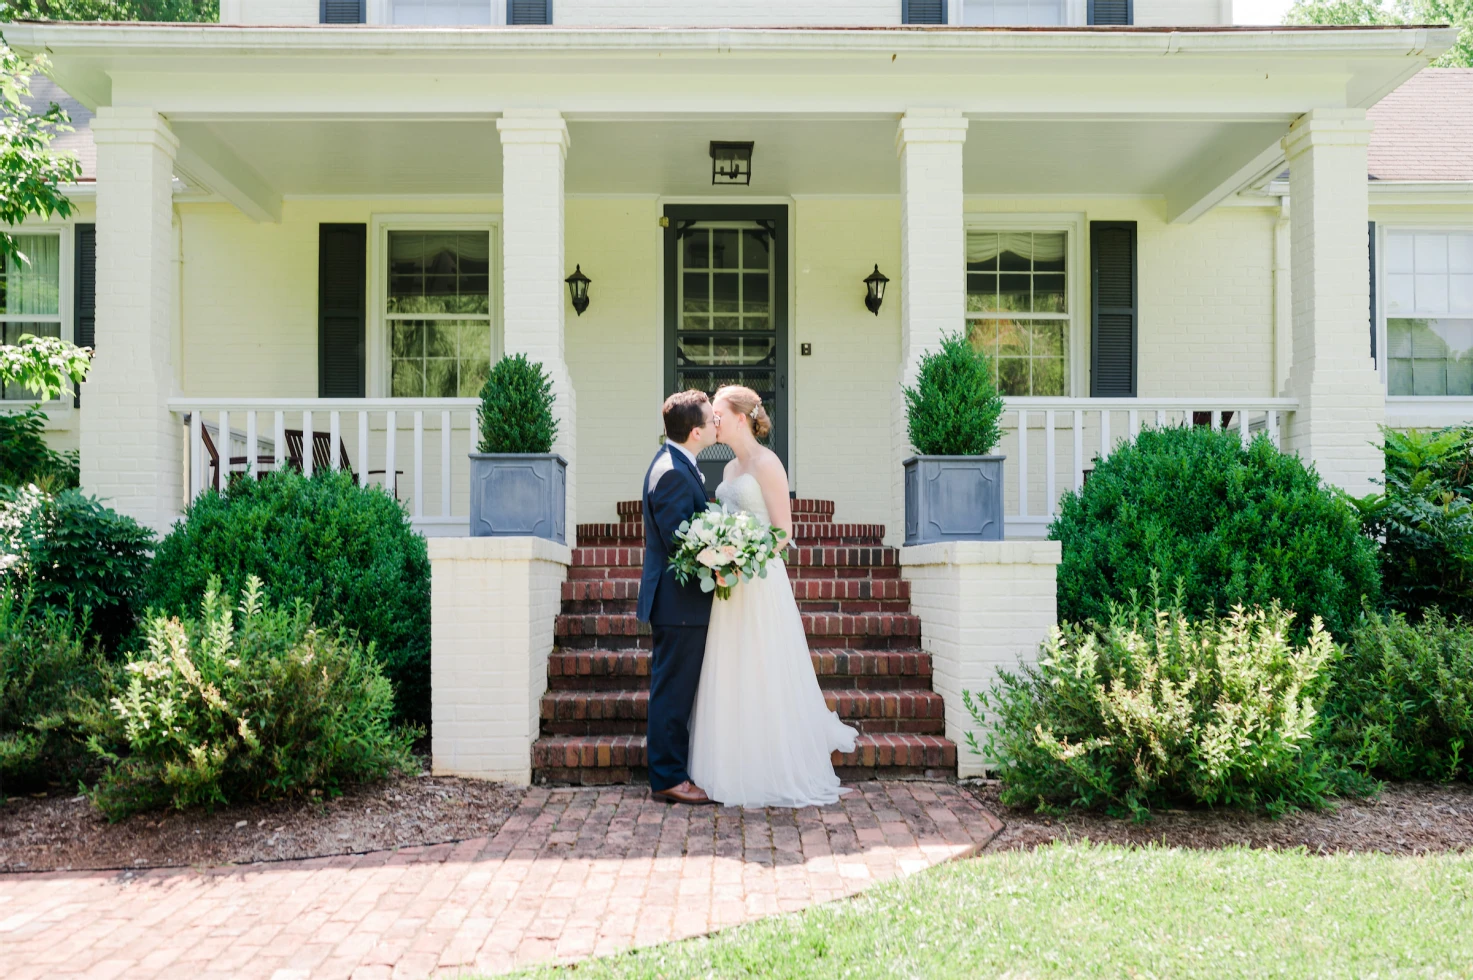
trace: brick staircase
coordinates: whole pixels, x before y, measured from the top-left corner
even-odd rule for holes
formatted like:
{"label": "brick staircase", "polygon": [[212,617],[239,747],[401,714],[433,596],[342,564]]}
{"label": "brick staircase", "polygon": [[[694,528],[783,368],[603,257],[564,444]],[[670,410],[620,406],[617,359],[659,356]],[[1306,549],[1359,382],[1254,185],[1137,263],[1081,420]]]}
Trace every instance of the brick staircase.
{"label": "brick staircase", "polygon": [[[835,768],[844,779],[955,774],[956,745],[944,737],[943,699],[931,689],[931,658],[920,649],[920,621],[910,611],[909,584],[901,579],[896,549],[882,546],[883,526],[834,524],[832,501],[794,500],[794,540],[787,561],[818,679],[830,707],[861,733],[854,753],[834,753]],[[596,785],[644,780],[651,635],[634,616],[644,551],[639,501],[617,504],[619,523],[581,525],[555,628],[555,647],[548,662],[548,688],[541,701],[541,736],[533,745],[533,769],[538,782]]]}

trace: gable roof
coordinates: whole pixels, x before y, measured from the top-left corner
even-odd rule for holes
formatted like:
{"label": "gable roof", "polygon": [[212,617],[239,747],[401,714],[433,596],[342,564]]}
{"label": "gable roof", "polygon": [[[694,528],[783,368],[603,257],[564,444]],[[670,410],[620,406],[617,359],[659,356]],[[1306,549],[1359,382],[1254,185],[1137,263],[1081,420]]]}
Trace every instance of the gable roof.
{"label": "gable roof", "polygon": [[1369,174],[1372,180],[1401,181],[1473,181],[1473,69],[1449,68],[1427,68],[1417,74],[1370,109],[1368,114],[1375,125],[1369,149]]}

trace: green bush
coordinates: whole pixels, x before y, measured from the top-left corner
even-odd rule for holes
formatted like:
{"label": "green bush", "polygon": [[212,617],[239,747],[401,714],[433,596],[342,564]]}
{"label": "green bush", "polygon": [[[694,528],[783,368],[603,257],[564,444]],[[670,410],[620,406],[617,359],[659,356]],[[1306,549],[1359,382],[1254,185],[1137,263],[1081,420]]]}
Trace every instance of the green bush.
{"label": "green bush", "polygon": [[89,738],[89,746],[107,766],[90,797],[113,820],[137,811],[166,806],[179,808],[306,795],[315,790],[335,793],[344,783],[377,779],[411,768],[414,731],[391,726],[393,691],[374,659],[345,629],[316,629],[306,602],[272,608],[264,601],[261,580],[251,577],[240,599],[237,619],[214,581],[205,593],[198,618],[150,617],[146,624],[147,649],[131,657],[121,671],[107,712]]}
{"label": "green bush", "polygon": [[0,488],[0,580],[33,592],[37,604],[61,610],[90,613],[91,627],[112,650],[132,631],[154,539],[153,533],[132,519],[119,514],[78,490],[66,490],[51,496],[33,486]]}
{"label": "green bush", "polygon": [[529,361],[524,354],[503,356],[493,367],[480,393],[481,403],[479,410],[480,441],[479,451],[483,453],[510,453],[543,454],[550,452],[559,427],[552,410],[555,399],[551,379],[545,372],[541,363]]}
{"label": "green bush", "polygon": [[77,487],[80,481],[79,456],[76,451],[56,452],[47,445],[43,436],[46,414],[33,406],[21,412],[13,413],[0,412],[0,485],[15,486],[34,484],[50,492]]}
{"label": "green bush", "polygon": [[958,333],[944,339],[939,351],[925,353],[922,357],[915,386],[903,389],[908,418],[908,432],[911,445],[919,455],[979,456],[989,454],[1000,438],[999,420],[1005,406],[995,384],[988,358],[974,348],[964,334]]}
{"label": "green bush", "polygon": [[83,775],[88,758],[83,739],[83,726],[89,702],[101,689],[104,665],[101,649],[87,635],[85,613],[79,622],[59,609],[33,606],[31,596],[6,585],[0,587],[0,794],[53,784],[72,785]]}
{"label": "green bush", "polygon": [[226,593],[238,593],[252,575],[261,578],[267,595],[275,602],[306,601],[323,623],[335,620],[357,633],[365,644],[372,644],[395,688],[400,718],[423,723],[429,718],[430,574],[425,539],[415,532],[402,507],[379,487],[359,487],[346,471],[316,471],[311,478],[285,471],[231,482],[224,494],[209,491],[193,501],[179,525],[158,545],[147,583],[148,605],[171,615],[186,615],[197,608],[212,579],[219,578]]}
{"label": "green bush", "polygon": [[1112,603],[1129,603],[1132,593],[1147,594],[1154,573],[1170,586],[1181,582],[1184,608],[1192,616],[1223,616],[1235,605],[1266,607],[1276,602],[1296,614],[1296,639],[1303,639],[1308,622],[1318,616],[1335,637],[1347,636],[1360,611],[1363,597],[1378,602],[1381,588],[1374,545],[1361,534],[1356,513],[1295,456],[1279,452],[1264,435],[1243,448],[1238,434],[1211,427],[1144,429],[1134,443],[1123,444],[1097,465],[1080,492],[1064,494],[1049,537],[1062,543],[1062,561],[1058,571],[1058,616],[1067,621],[1107,620]]}
{"label": "green bush", "polygon": [[1387,602],[1415,618],[1424,607],[1436,606],[1455,616],[1473,617],[1473,428],[1457,427],[1428,432],[1385,430],[1385,464],[1384,491],[1355,501],[1367,534],[1381,543],[1381,566]]}
{"label": "green bush", "polygon": [[1342,659],[1336,664],[1330,696],[1323,710],[1330,728],[1330,745],[1353,766],[1368,773],[1398,779],[1426,779],[1442,781],[1473,777],[1469,756],[1473,749],[1473,626],[1448,618],[1433,606],[1416,625],[1397,612],[1382,616],[1371,611],[1356,629]]}
{"label": "green bush", "polygon": [[1319,622],[1313,622],[1306,645],[1296,647],[1288,640],[1291,614],[1280,610],[1235,610],[1226,618],[1192,622],[1177,601],[1166,608],[1114,610],[1105,626],[1065,625],[1046,641],[1039,663],[1017,675],[1004,672],[990,692],[965,701],[978,725],[994,721],[981,753],[999,765],[1004,803],[1052,808],[1102,808],[1113,815],[1148,816],[1149,809],[1183,803],[1265,810],[1276,815],[1298,807],[1320,807],[1334,787],[1332,771],[1315,742],[1317,709],[1325,693],[1334,644]]}

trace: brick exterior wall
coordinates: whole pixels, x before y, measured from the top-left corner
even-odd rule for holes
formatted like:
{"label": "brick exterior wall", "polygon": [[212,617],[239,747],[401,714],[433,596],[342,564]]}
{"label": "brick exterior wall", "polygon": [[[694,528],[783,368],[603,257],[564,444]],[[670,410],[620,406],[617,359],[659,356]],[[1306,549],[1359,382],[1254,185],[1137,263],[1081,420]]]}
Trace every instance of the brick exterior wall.
{"label": "brick exterior wall", "polygon": [[902,575],[911,585],[911,611],[921,619],[922,648],[932,656],[933,689],[945,699],[946,736],[958,744],[958,777],[982,776],[987,761],[966,748],[966,733],[976,728],[963,702],[963,691],[987,692],[1000,670],[1016,671],[1022,665],[1036,662],[1040,645],[1056,622],[1056,572],[1062,546],[1056,542],[955,542],[901,548]]}
{"label": "brick exterior wall", "polygon": [[555,618],[560,608],[562,585],[572,558],[568,548],[540,538],[441,538],[428,541],[432,570],[432,752],[434,773],[530,784],[531,747],[539,732],[539,703],[547,685],[547,658],[553,646]]}

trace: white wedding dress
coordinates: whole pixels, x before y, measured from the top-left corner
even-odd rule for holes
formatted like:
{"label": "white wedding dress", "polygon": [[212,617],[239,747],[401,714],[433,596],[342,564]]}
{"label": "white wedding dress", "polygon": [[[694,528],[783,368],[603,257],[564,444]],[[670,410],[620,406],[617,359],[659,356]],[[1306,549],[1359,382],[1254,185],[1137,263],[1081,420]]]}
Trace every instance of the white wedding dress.
{"label": "white wedding dress", "polygon": [[[835,803],[843,793],[829,757],[834,750],[853,752],[857,733],[828,709],[815,675],[802,622],[783,561],[774,558],[767,567],[767,575],[735,586],[729,600],[714,599],[701,675],[691,721],[688,769],[693,782],[722,805],[749,807],[801,807]],[[766,523],[770,520],[758,480],[749,473],[719,485],[715,495],[725,509],[748,511]]]}

